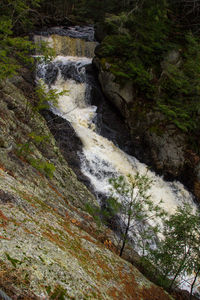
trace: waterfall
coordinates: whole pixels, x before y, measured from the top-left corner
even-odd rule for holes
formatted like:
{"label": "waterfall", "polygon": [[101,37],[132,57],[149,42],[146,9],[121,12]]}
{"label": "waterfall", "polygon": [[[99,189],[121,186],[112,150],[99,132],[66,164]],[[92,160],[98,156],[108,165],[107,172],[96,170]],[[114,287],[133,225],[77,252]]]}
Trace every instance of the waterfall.
{"label": "waterfall", "polygon": [[150,171],[146,165],[121,150],[110,140],[100,135],[97,124],[97,107],[91,104],[91,85],[87,75],[87,69],[91,64],[96,42],[86,41],[82,39],[66,36],[51,35],[46,37],[37,34],[34,41],[48,41],[50,45],[56,50],[57,56],[50,64],[40,63],[38,67],[37,77],[42,78],[49,87],[57,89],[59,91],[67,90],[67,93],[59,98],[57,107],[52,107],[53,112],[70,122],[76,133],[82,142],[83,147],[79,155],[82,173],[89,178],[94,190],[98,193],[108,195],[110,190],[109,178],[121,175],[126,176],[130,173],[133,177],[137,172],[142,175],[146,174],[153,182],[149,192],[155,205],[162,200],[162,206],[168,213],[173,214],[179,204],[186,202],[190,204],[195,208],[193,197],[187,189],[179,182],[167,182],[161,177]]}
{"label": "waterfall", "polygon": [[36,43],[40,44],[43,40],[43,42],[47,43],[47,45],[55,50],[56,55],[70,56],[85,57],[92,58],[94,55],[94,50],[97,45],[97,42],[86,41],[82,39],[78,38],[75,38],[67,36],[62,36],[54,34],[50,36],[35,35],[34,38],[35,43]]}
{"label": "waterfall", "polygon": [[113,142],[98,134],[96,123],[97,107],[90,104],[90,86],[87,80],[86,70],[87,66],[91,64],[91,59],[84,57],[62,56],[58,56],[53,62],[48,65],[44,64],[40,64],[37,74],[38,78],[43,78],[47,84],[51,83],[51,87],[56,89],[60,92],[66,89],[67,93],[59,98],[58,107],[52,107],[54,113],[62,117],[71,123],[77,135],[81,139],[83,146],[82,153],[79,153],[81,161],[81,171],[90,179],[91,183],[96,191],[108,195],[110,187],[108,180],[109,178],[121,175],[126,176],[129,174],[134,175],[138,172],[143,175],[147,173],[149,177],[153,182],[150,193],[154,202],[157,203],[162,199],[163,203],[163,208],[170,213],[174,213],[178,204],[185,202],[194,205],[192,196],[181,183],[176,181],[172,182],[167,182],[161,177],[151,171],[147,171],[148,167],[133,157],[120,150]]}

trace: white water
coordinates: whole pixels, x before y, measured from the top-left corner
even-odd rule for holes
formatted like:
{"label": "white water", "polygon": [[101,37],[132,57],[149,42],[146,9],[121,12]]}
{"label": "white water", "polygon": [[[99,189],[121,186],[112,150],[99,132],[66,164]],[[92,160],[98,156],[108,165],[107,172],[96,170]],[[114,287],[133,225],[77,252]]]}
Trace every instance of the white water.
{"label": "white water", "polygon": [[[154,181],[149,192],[154,203],[158,203],[162,198],[162,205],[165,210],[171,214],[175,212],[177,205],[186,202],[195,207],[192,196],[184,187],[180,182],[167,182],[153,172],[148,170],[147,166],[139,161],[135,158],[128,155],[117,147],[112,142],[98,134],[96,130],[95,120],[96,114],[96,107],[89,104],[88,92],[90,88],[86,82],[78,82],[72,79],[64,79],[59,69],[59,74],[55,82],[51,87],[55,88],[59,91],[68,90],[67,94],[60,97],[58,103],[58,107],[51,108],[54,112],[70,122],[74,129],[77,135],[81,140],[83,144],[83,150],[80,154],[81,162],[81,171],[90,179],[91,183],[96,191],[108,195],[110,189],[109,178],[121,175],[126,176],[130,173],[133,177],[138,171],[141,175],[146,174]],[[73,62],[78,70],[79,76],[85,77],[85,66],[91,63],[91,59],[83,57],[66,57],[58,56],[54,61],[55,64],[60,64],[65,65]],[[45,65],[40,65],[40,68],[43,69],[45,75]],[[188,288],[184,284],[183,288]]]}
{"label": "white water", "polygon": [[[70,122],[83,144],[83,152],[81,155],[81,168],[83,173],[89,178],[96,191],[107,194],[109,193],[110,186],[107,180],[111,177],[121,175],[126,176],[130,174],[134,176],[138,171],[141,174],[147,174],[153,182],[150,192],[153,202],[158,203],[162,198],[163,202],[163,206],[169,213],[173,213],[178,205],[186,201],[194,206],[192,196],[180,182],[167,182],[153,172],[148,170],[147,166],[145,164],[141,163],[135,158],[128,155],[113,144],[113,142],[101,136],[95,131],[96,127],[94,121],[96,114],[96,107],[88,104],[88,99],[85,97],[87,88],[86,83],[78,83],[72,79],[64,80],[60,73],[56,81],[51,88],[55,88],[59,91],[68,90],[67,94],[59,98],[58,107],[53,109],[56,114],[58,114]],[[87,58],[73,57],[62,57],[60,56],[55,59],[54,63],[61,62],[64,64],[70,61],[75,62],[79,66],[83,67],[91,62],[91,60]],[[84,68],[82,68],[80,73],[84,74]]]}

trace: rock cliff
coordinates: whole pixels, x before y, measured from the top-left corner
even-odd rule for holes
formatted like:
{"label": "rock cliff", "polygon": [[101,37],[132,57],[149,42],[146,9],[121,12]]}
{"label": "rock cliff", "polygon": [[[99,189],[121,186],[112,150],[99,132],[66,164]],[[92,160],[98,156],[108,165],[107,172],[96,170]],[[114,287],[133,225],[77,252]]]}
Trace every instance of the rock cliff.
{"label": "rock cliff", "polygon": [[[200,202],[200,176],[199,172],[200,166],[200,157],[191,149],[191,145],[188,144],[188,135],[182,132],[174,125],[169,123],[161,113],[154,110],[141,99],[137,99],[135,93],[134,88],[130,81],[127,81],[126,84],[120,84],[111,70],[111,65],[106,60],[106,58],[101,56],[96,48],[96,56],[93,61],[94,64],[97,69],[100,83],[103,91],[108,100],[116,107],[125,119],[125,121],[129,127],[132,138],[133,145],[132,154],[142,161],[146,163],[168,179],[177,179],[184,183],[192,191]],[[174,52],[169,55],[168,60],[164,61],[162,66],[164,71],[166,62],[170,59],[170,63],[177,63],[177,56]]]}

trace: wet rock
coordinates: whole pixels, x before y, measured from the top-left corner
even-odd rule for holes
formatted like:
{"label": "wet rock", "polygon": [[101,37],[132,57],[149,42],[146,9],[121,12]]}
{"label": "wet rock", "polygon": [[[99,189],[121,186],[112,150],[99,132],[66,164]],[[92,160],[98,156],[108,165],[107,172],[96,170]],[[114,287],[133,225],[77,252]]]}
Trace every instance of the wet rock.
{"label": "wet rock", "polygon": [[[43,78],[45,79],[45,83],[49,85],[50,86],[55,83],[56,80],[58,75],[59,70],[57,66],[55,64],[51,63],[50,63],[43,68],[39,68],[37,71],[37,77],[39,78]],[[45,77],[44,75],[45,72]]]}
{"label": "wet rock", "polygon": [[198,163],[195,168],[194,171],[196,176],[193,177],[195,178],[194,185],[194,192],[198,199],[200,199],[200,163]]}
{"label": "wet rock", "polygon": [[200,162],[198,162],[195,168],[195,172],[198,180],[200,181]]}
{"label": "wet rock", "polygon": [[167,70],[168,66],[172,64],[175,65],[176,65],[180,64],[181,60],[180,52],[176,50],[171,50],[173,51],[170,51],[164,60],[161,64],[161,66],[163,70]]}
{"label": "wet rock", "polygon": [[56,140],[60,150],[67,161],[69,165],[75,173],[80,181],[84,183],[90,190],[91,192],[95,193],[90,183],[90,181],[87,177],[82,174],[81,169],[81,165],[79,153],[83,152],[82,151],[82,143],[78,137],[77,136],[74,130],[70,124],[67,120],[63,118],[53,114],[52,112],[47,110],[42,110],[42,114],[46,120],[49,128],[51,132]]}
{"label": "wet rock", "polygon": [[98,117],[97,118],[97,125],[99,134],[107,138],[113,142],[117,146],[124,151],[129,154],[133,154],[132,149],[133,146],[131,141],[131,137],[129,133],[127,125],[125,123],[124,118],[120,115],[119,111],[112,106],[106,99],[101,88],[101,86],[98,80],[98,77],[96,72],[95,65],[88,65],[86,67],[87,81],[91,87],[90,98],[91,104],[97,106]]}
{"label": "wet rock", "polygon": [[76,62],[69,61],[68,63],[62,64],[63,63],[58,64],[59,68],[60,68],[61,72],[62,75],[65,80],[70,79],[72,79],[79,83],[81,83],[85,82],[85,73],[84,71],[85,65],[83,65],[77,66]]}

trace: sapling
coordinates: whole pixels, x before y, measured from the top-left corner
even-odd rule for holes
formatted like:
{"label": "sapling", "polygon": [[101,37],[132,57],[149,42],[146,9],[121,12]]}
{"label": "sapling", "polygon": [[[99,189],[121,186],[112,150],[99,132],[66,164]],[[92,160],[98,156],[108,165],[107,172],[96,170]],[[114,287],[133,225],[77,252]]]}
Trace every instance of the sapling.
{"label": "sapling", "polygon": [[128,175],[126,178],[122,176],[115,178],[110,179],[109,181],[111,185],[111,196],[108,202],[112,211],[116,214],[120,214],[124,219],[124,226],[122,226],[122,243],[120,251],[120,256],[122,256],[129,234],[130,233],[136,238],[138,247],[142,248],[142,254],[145,255],[147,247],[156,236],[159,230],[159,226],[154,222],[157,218],[161,217],[166,214],[160,206],[161,202],[155,205],[151,199],[151,196],[149,192],[152,182],[150,178],[146,175],[141,175],[138,173],[134,176]]}

